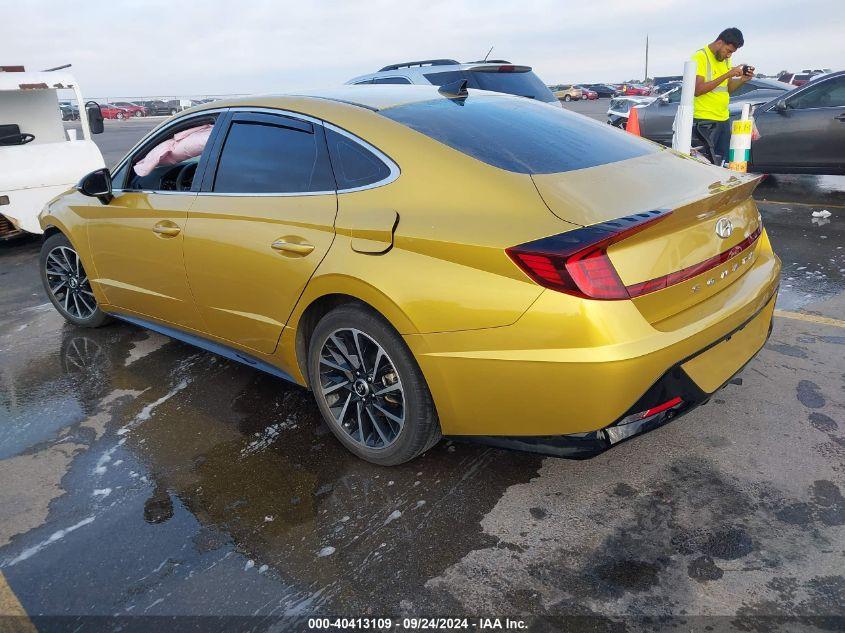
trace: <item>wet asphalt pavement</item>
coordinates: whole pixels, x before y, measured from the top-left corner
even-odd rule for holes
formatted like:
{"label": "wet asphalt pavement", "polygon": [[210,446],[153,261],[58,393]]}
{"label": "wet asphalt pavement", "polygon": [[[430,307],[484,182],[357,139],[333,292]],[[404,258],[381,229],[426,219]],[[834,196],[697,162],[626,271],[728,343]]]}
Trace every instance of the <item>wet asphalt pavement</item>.
{"label": "wet asphalt pavement", "polygon": [[[368,465],[345,452],[326,428],[308,391],[151,332],[124,324],[86,331],[65,324],[44,296],[37,273],[37,239],[0,246],[0,612],[11,613],[18,603],[43,631],[152,626],[147,619],[91,620],[88,616],[249,616],[248,620],[194,621],[198,631],[211,628],[306,629],[304,617],[317,613],[344,616],[532,616],[532,630],[647,631],[660,622],[686,630],[842,630],[845,614],[845,504],[841,492],[845,480],[845,190],[836,179],[775,177],[757,191],[766,226],[785,267],[773,335],[764,350],[708,404],[669,424],[588,461],[571,461],[445,441],[410,464],[390,469]],[[138,122],[123,122],[123,150],[144,131]],[[812,210],[830,209],[828,221],[813,220]]]}

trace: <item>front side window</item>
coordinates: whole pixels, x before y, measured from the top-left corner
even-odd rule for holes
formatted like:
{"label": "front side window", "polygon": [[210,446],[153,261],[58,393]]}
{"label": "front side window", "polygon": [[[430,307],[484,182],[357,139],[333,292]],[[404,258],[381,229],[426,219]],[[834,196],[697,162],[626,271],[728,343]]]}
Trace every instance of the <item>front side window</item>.
{"label": "front side window", "polygon": [[462,100],[440,99],[413,103],[380,110],[380,114],[461,152],[496,167],[517,173],[542,174],[562,172],[615,162],[662,151],[653,144],[633,135],[621,133],[607,125],[557,107],[536,101],[502,96],[473,96]]}
{"label": "front side window", "polygon": [[197,117],[171,127],[165,132],[145,143],[139,151],[135,153],[127,164],[129,169],[122,168],[115,177],[115,187],[130,190],[165,191],[191,191],[193,184],[193,178],[205,150],[216,120],[217,114],[206,117]]}
{"label": "front side window", "polygon": [[[287,118],[268,115],[240,120],[236,118],[230,126],[218,163],[212,191],[216,193],[300,193],[334,191],[335,187],[323,139],[321,127]],[[271,123],[270,119],[279,119],[280,123]]]}
{"label": "front side window", "polygon": [[354,189],[374,184],[386,179],[390,176],[391,170],[380,158],[359,143],[331,129],[326,129],[326,137],[338,190]]}
{"label": "front side window", "polygon": [[796,109],[822,108],[835,107],[841,107],[845,106],[845,77],[837,77],[811,86],[799,94],[796,95],[788,101],[788,107]]}

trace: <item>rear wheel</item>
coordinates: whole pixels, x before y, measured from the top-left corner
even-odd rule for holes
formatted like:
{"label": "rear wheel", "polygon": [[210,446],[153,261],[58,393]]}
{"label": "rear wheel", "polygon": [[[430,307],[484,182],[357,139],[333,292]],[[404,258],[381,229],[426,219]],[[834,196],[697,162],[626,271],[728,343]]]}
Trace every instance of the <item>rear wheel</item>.
{"label": "rear wheel", "polygon": [[133,116],[138,117],[142,117],[143,115],[144,114],[140,111],[135,111]]}
{"label": "rear wheel", "polygon": [[170,110],[170,114],[173,115],[177,114],[178,110],[174,108]]}
{"label": "rear wheel", "polygon": [[122,120],[126,117],[125,116],[123,112],[119,112],[115,115],[118,120]]}
{"label": "rear wheel", "polygon": [[567,95],[564,96],[564,101],[568,102],[571,101],[571,96],[567,94]]}
{"label": "rear wheel", "polygon": [[396,465],[410,460],[432,447],[441,437],[439,423],[433,401],[424,378],[412,354],[396,331],[377,314],[362,306],[352,304],[339,307],[325,315],[318,323],[309,341],[308,370],[311,386],[323,417],[340,442],[356,455],[375,464]]}
{"label": "rear wheel", "polygon": [[98,327],[109,322],[110,318],[99,307],[91,288],[90,282],[77,252],[68,239],[60,232],[48,238],[42,245],[40,257],[40,271],[43,284],[48,297],[60,314],[69,322],[82,327]]}

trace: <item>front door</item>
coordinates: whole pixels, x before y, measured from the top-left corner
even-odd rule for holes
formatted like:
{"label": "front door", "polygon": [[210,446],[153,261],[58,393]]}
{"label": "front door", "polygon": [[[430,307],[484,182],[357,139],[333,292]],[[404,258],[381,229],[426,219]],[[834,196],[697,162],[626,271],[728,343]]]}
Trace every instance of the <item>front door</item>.
{"label": "front door", "polygon": [[303,289],[332,244],[337,206],[335,187],[321,124],[290,114],[263,112],[235,112],[209,164],[199,196],[189,212],[184,245],[188,279],[208,334],[268,355],[273,352],[284,326]]}
{"label": "front door", "polygon": [[842,171],[845,153],[845,74],[818,80],[785,100],[786,111],[779,111],[772,105],[767,111],[755,114],[755,122],[761,137],[752,143],[751,156],[754,168],[798,168],[830,173]]}
{"label": "front door", "polygon": [[204,147],[217,114],[206,117],[176,122],[146,142],[115,175],[114,199],[107,205],[91,207],[87,224],[89,239],[99,283],[112,306],[184,327],[201,329],[202,323],[188,287],[183,260],[183,239],[189,209],[196,197],[193,184]]}

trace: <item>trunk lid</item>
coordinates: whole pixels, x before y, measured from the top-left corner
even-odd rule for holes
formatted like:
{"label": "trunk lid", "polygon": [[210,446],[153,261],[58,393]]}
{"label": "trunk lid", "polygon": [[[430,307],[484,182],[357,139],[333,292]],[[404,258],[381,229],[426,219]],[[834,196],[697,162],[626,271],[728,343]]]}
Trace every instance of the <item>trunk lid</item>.
{"label": "trunk lid", "polygon": [[726,288],[749,269],[761,226],[759,213],[751,195],[761,178],[742,175],[687,159],[667,150],[637,158],[573,172],[532,176],[539,192],[550,211],[562,219],[584,226],[588,226],[658,209],[672,211],[668,215],[609,247],[607,255],[635,303],[650,322],[656,323],[703,301]]}

